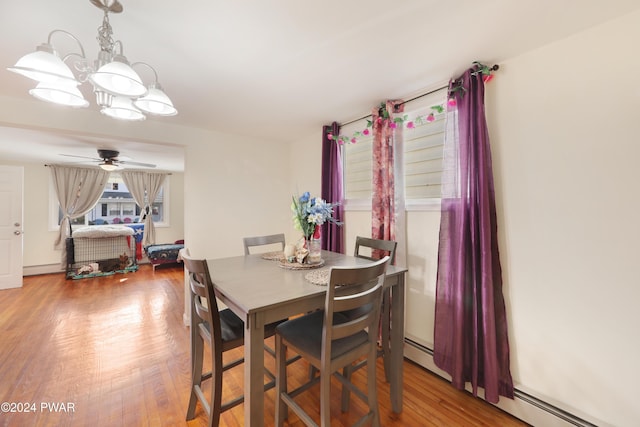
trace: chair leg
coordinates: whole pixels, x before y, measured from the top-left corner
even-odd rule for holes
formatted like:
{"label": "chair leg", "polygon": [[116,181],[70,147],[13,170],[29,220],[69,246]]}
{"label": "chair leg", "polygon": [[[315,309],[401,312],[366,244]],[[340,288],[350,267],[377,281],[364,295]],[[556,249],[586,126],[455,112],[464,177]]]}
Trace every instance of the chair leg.
{"label": "chair leg", "polygon": [[222,374],[223,370],[222,357],[222,352],[215,352],[217,353],[212,355],[213,361],[213,365],[211,383],[211,396],[209,420],[209,427],[218,427],[221,413],[222,397]]}
{"label": "chair leg", "polygon": [[[350,404],[350,392],[349,388],[343,385],[341,395],[341,411],[344,413],[348,412]],[[351,382],[351,378],[353,371],[353,365],[349,365],[345,367],[344,366],[342,375],[347,381]]]}
{"label": "chair leg", "polygon": [[320,427],[330,427],[331,423],[331,389],[330,391],[331,377],[332,373],[327,369],[320,369],[320,414],[321,418],[320,423]]}
{"label": "chair leg", "polygon": [[377,350],[374,346],[368,357],[367,368],[367,380],[368,400],[369,410],[373,412],[372,427],[380,427],[380,419],[377,396],[376,373],[376,366]]}
{"label": "chair leg", "polygon": [[[192,332],[191,341],[191,353],[192,373],[191,390],[187,413],[186,420],[191,420],[195,418],[195,411],[198,398],[196,392],[196,387],[200,387],[202,380],[203,361],[204,349],[204,342],[201,336],[196,332]],[[192,326],[192,328],[196,328],[196,326]]]}
{"label": "chair leg", "polygon": [[280,336],[276,334],[275,339],[276,369],[276,383],[275,387],[276,391],[275,400],[275,425],[278,427],[282,427],[287,416],[287,406],[281,398],[281,394],[287,392],[286,361],[286,348]]}

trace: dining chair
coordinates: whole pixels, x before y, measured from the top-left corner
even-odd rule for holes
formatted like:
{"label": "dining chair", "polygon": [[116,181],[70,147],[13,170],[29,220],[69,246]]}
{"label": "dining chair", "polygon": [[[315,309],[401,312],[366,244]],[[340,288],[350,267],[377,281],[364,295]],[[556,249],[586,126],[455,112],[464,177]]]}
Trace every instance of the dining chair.
{"label": "dining chair", "polygon": [[[221,413],[236,406],[244,401],[244,396],[239,396],[222,404],[222,386],[223,372],[243,363],[245,358],[241,357],[223,365],[223,353],[244,345],[244,322],[229,309],[224,309],[219,311],[215,294],[215,286],[211,278],[206,260],[192,258],[187,249],[181,249],[180,255],[189,274],[189,281],[191,301],[191,319],[190,324],[192,376],[190,397],[187,411],[186,420],[191,420],[195,418],[196,405],[198,400],[208,416],[208,427],[218,426]],[[204,366],[204,350],[205,344],[211,349],[211,371],[203,373]],[[270,337],[274,335],[277,322],[265,326],[265,337]],[[275,379],[272,373],[265,369],[265,374],[270,380],[265,386],[265,390],[272,388],[275,384]],[[208,400],[203,391],[202,382],[211,380],[210,398]]]}
{"label": "dining chair", "polygon": [[[285,244],[285,237],[284,233],[270,235],[249,237],[242,238],[243,240],[245,255],[250,255],[250,248],[255,247],[268,245],[272,245],[280,243],[281,248],[284,252]],[[275,350],[267,345],[265,345],[265,349],[271,356],[275,357]],[[295,355],[287,361],[288,364],[292,363],[299,359],[299,355]]]}
{"label": "dining chair", "polygon": [[270,245],[281,243],[281,250],[284,250],[285,246],[285,236],[283,232],[279,234],[267,235],[263,236],[247,237],[243,238],[244,247],[245,255],[249,255],[251,246],[252,247]]}
{"label": "dining chair", "polygon": [[[330,427],[331,376],[336,376],[341,383],[368,405],[368,412],[358,421],[358,425],[371,420],[373,426],[380,426],[380,419],[377,400],[376,371],[377,334],[382,291],[389,256],[365,266],[351,267],[342,266],[331,268],[325,299],[324,310],[320,310],[294,318],[278,325],[276,329],[276,426],[282,427],[290,408],[308,426],[318,426],[293,398],[315,384],[320,382],[320,427]],[[288,349],[294,350],[319,371],[319,375],[292,391],[288,391],[286,353]],[[367,392],[363,392],[338,371],[366,356],[367,362]],[[359,316],[349,319],[342,313],[359,308]],[[342,411],[347,411],[348,407],[343,402]]]}
{"label": "dining chair", "polygon": [[[397,241],[376,239],[359,236],[356,237],[354,256],[371,260],[376,260],[375,256],[389,256],[390,260],[389,263],[394,265],[395,261]],[[391,297],[389,289],[384,289],[382,298],[380,330],[381,330],[381,348],[378,353],[378,357],[383,357],[385,379],[388,383],[390,372],[390,354],[391,350],[390,343],[390,315]],[[366,361],[363,361],[347,369],[353,372],[365,365]],[[361,250],[366,247],[370,250],[368,253]],[[347,313],[348,318],[351,315]]]}
{"label": "dining chair", "polygon": [[[368,238],[360,236],[356,236],[354,255],[356,257],[371,260],[377,260],[376,256],[389,256],[389,263],[394,265],[396,253],[397,241]],[[388,383],[390,375],[390,355],[391,351],[390,344],[390,315],[391,298],[389,288],[383,291],[381,310],[380,335],[380,349],[377,353],[378,357],[383,357],[385,379]],[[349,379],[352,373],[363,367],[366,363],[366,359],[354,365],[347,367],[345,374]],[[358,310],[353,310],[355,311],[343,313],[348,317],[358,317]],[[348,390],[343,388],[343,398],[348,404],[349,398]],[[309,376],[312,377],[317,373],[311,367]]]}

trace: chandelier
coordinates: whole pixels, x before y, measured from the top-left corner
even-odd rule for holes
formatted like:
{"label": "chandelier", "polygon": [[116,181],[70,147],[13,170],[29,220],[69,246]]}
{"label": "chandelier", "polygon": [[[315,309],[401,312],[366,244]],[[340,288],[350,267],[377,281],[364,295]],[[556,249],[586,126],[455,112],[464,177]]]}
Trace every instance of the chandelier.
{"label": "chandelier", "polygon": [[[142,120],[146,118],[145,113],[162,116],[171,116],[178,113],[158,82],[158,77],[154,68],[143,62],[129,63],[123,53],[122,41],[114,41],[112,28],[109,22],[109,13],[119,13],[123,11],[122,5],[116,0],[89,0],[92,4],[104,11],[103,23],[98,29],[97,39],[100,46],[97,60],[91,62],[86,58],[83,46],[73,34],[63,30],[54,30],[49,34],[47,42],[38,46],[35,51],[19,59],[15,65],[7,69],[37,81],[37,86],[28,92],[33,96],[44,101],[72,107],[87,107],[89,103],[78,89],[79,85],[89,81],[93,87],[97,103],[102,113],[113,118],[125,120]],[[51,41],[54,35],[62,35],[72,38],[79,46],[79,52],[73,52],[61,57]],[[145,67],[153,73],[154,81],[146,87],[133,67]],[[64,63],[71,58],[77,75]]]}

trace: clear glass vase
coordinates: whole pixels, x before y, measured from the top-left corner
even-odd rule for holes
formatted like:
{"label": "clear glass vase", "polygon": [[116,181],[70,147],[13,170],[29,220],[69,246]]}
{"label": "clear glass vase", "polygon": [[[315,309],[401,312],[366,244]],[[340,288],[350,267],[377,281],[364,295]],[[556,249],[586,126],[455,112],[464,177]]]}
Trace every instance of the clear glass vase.
{"label": "clear glass vase", "polygon": [[306,261],[307,264],[318,264],[322,262],[321,253],[321,242],[319,239],[315,239],[311,238],[312,239],[306,239],[307,250],[309,251]]}

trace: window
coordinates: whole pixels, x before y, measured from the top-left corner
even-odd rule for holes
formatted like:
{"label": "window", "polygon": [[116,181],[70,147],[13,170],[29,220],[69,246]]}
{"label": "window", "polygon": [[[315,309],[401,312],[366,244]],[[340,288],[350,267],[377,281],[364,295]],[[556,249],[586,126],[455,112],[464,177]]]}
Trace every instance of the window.
{"label": "window", "polygon": [[[405,112],[401,114],[415,124],[414,129],[403,128],[404,166],[405,200],[407,208],[439,205],[441,181],[443,167],[442,163],[443,155],[445,120],[446,113],[431,107],[445,105],[447,88],[434,92],[417,100],[405,104]],[[372,189],[372,134],[365,136],[359,136],[356,143],[343,145],[345,208],[352,210],[357,209],[369,209]],[[366,128],[366,121],[362,120],[341,128],[341,135],[349,136]],[[425,118],[433,112],[433,120],[429,121]]]}
{"label": "window", "polygon": [[[140,222],[140,209],[129,192],[120,174],[112,172],[106,185],[102,196],[93,209],[83,217],[72,219],[72,226],[135,223]],[[169,226],[168,213],[169,176],[168,175],[151,208],[153,220],[156,226]],[[56,230],[61,221],[63,215],[58,203],[52,181],[50,187],[50,213],[50,230]]]}
{"label": "window", "polygon": [[[344,160],[344,175],[343,173],[345,199],[356,201],[357,200],[370,200],[372,191],[372,134],[367,136],[358,138],[357,143],[343,145]],[[343,130],[342,134],[350,135]]]}

